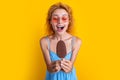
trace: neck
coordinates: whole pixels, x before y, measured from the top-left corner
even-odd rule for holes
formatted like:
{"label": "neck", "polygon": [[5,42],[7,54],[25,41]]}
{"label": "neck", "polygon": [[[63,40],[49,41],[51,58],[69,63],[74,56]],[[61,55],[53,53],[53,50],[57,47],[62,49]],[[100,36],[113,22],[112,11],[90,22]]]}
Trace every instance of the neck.
{"label": "neck", "polygon": [[57,34],[53,35],[58,39],[56,40],[64,40],[67,36],[68,35],[67,32],[64,34],[60,34],[62,35]]}

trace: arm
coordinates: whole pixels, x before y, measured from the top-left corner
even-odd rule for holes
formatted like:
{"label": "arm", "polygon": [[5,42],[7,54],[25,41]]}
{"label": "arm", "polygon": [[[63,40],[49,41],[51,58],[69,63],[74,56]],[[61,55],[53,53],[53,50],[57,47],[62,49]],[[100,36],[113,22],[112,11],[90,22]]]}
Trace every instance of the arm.
{"label": "arm", "polygon": [[61,66],[64,71],[68,73],[69,72],[71,72],[72,68],[74,63],[79,50],[81,45],[81,40],[78,38],[76,38],[74,42],[76,43],[73,45],[73,51],[72,56],[70,60],[65,60],[64,58],[61,62]]}
{"label": "arm", "polygon": [[45,37],[43,37],[42,39],[41,37],[40,44],[43,55],[46,65],[49,65],[51,62],[49,53],[48,49],[48,45]]}
{"label": "arm", "polygon": [[44,58],[47,68],[48,71],[51,72],[55,72],[59,70],[60,70],[59,63],[59,61],[56,61],[52,62],[50,58],[48,47],[48,45],[45,37],[43,37],[42,39],[41,37],[40,44],[41,48]]}
{"label": "arm", "polygon": [[82,43],[81,39],[77,38],[76,38],[74,42],[73,48],[73,52],[72,56],[70,60],[72,63],[73,64],[74,64],[76,57],[80,49],[80,47]]}

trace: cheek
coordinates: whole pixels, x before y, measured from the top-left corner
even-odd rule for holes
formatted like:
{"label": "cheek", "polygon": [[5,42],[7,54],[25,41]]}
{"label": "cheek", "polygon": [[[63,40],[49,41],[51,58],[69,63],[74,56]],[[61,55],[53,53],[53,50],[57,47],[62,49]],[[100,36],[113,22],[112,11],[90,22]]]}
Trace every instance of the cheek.
{"label": "cheek", "polygon": [[58,18],[52,18],[52,23],[57,23],[58,22]]}
{"label": "cheek", "polygon": [[68,21],[66,24],[65,22],[65,29],[67,30],[69,25]]}
{"label": "cheek", "polygon": [[57,20],[52,20],[52,23],[57,23]]}
{"label": "cheek", "polygon": [[69,21],[66,20],[61,20],[65,23]]}
{"label": "cheek", "polygon": [[67,27],[69,25],[69,21],[66,21],[65,24]]}
{"label": "cheek", "polygon": [[51,21],[51,25],[54,31],[56,28],[57,23]]}
{"label": "cheek", "polygon": [[52,24],[56,24],[58,21],[58,19],[57,18],[53,18],[51,21]]}
{"label": "cheek", "polygon": [[53,26],[57,25],[57,22],[53,20],[52,21],[51,19],[50,24]]}

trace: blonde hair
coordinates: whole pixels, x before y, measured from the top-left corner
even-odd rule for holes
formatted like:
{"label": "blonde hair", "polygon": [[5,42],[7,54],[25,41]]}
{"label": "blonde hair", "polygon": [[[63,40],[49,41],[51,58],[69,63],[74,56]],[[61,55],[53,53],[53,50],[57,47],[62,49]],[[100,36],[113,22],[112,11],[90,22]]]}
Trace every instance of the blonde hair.
{"label": "blonde hair", "polygon": [[67,14],[68,12],[69,19],[69,23],[67,31],[69,34],[71,31],[72,26],[73,28],[73,22],[72,9],[67,5],[60,2],[55,4],[54,4],[49,8],[48,13],[46,20],[47,30],[48,28],[48,33],[50,34],[54,33],[54,31],[51,24],[50,25],[51,16],[52,18],[52,13],[57,9],[62,9],[66,10]]}

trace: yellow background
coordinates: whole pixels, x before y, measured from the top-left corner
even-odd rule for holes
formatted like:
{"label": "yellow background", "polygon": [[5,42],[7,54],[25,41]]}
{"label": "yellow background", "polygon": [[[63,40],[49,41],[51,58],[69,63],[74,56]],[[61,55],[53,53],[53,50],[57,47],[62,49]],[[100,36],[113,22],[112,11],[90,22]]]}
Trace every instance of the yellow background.
{"label": "yellow background", "polygon": [[19,0],[12,1],[14,0],[10,0],[8,1],[4,0],[0,2],[0,35],[0,74],[0,80],[44,80],[45,76],[45,73],[46,69],[42,53],[41,52],[39,44],[39,39],[43,36],[45,35],[45,21],[47,13],[48,8],[53,4],[60,1],[65,3],[71,6],[72,7],[75,21],[75,25],[74,28],[75,32],[74,34],[82,39],[82,45],[79,52],[75,63],[75,67],[77,72],[78,80],[120,80],[120,47],[120,3],[116,0],[21,0],[17,1]]}

